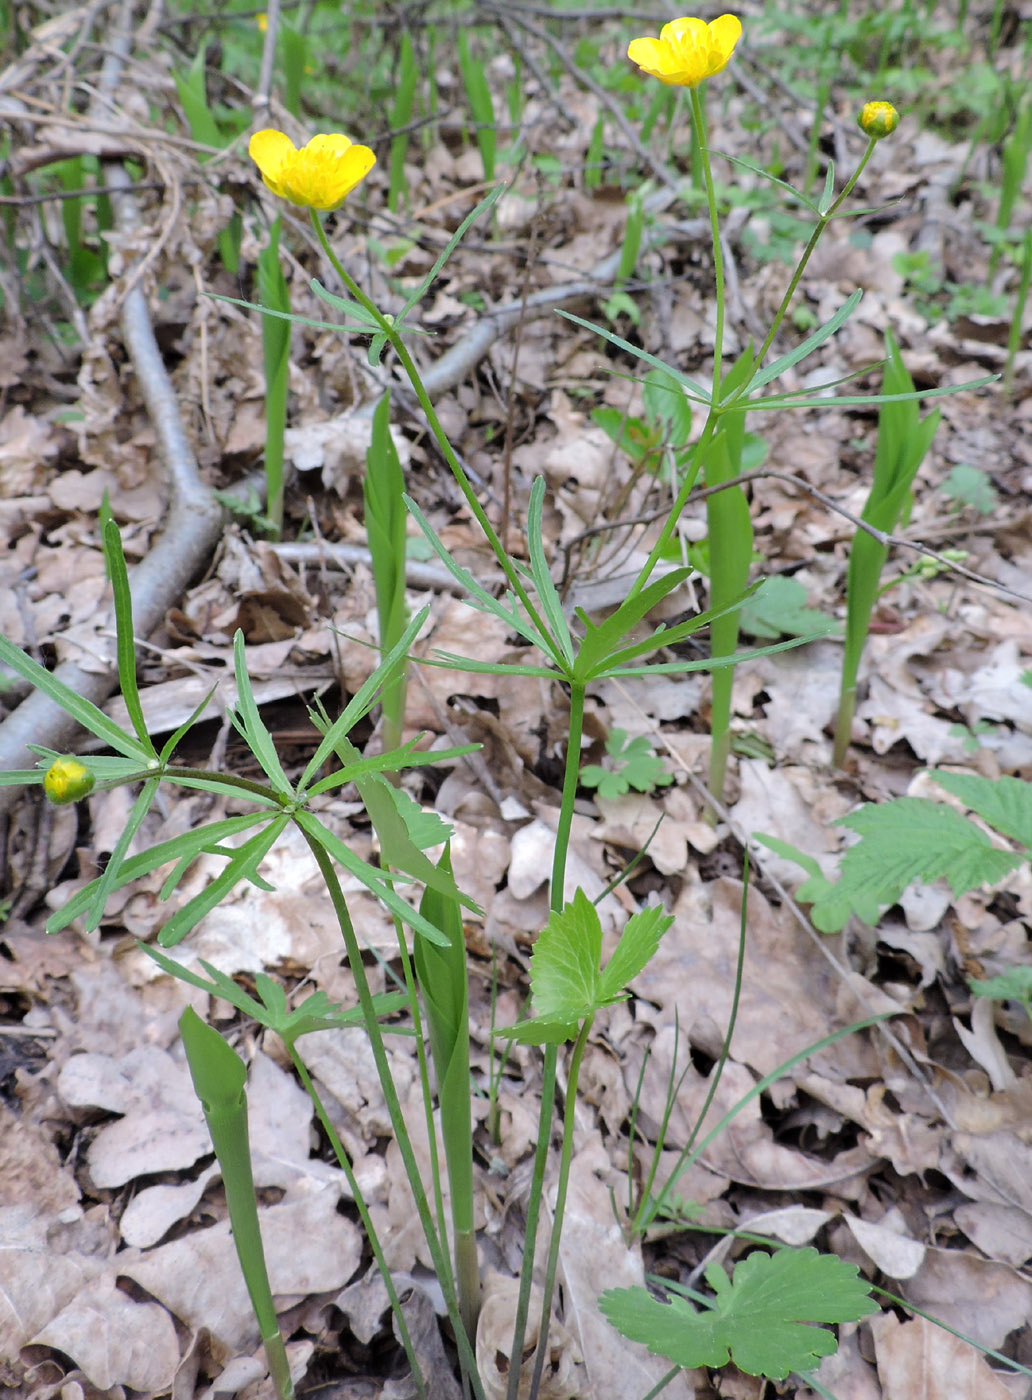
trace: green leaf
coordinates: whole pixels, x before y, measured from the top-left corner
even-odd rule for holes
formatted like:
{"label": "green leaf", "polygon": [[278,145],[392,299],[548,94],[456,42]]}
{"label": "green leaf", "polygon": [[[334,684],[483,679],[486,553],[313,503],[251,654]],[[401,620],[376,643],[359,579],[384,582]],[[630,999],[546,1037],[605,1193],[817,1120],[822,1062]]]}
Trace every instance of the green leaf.
{"label": "green leaf", "polygon": [[982,515],[990,515],[998,503],[998,493],[986,472],[967,464],[957,464],[949,473],[939,488],[943,495],[963,506],[970,506]]}
{"label": "green leaf", "polygon": [[662,760],[653,753],[651,742],[647,736],[638,736],[630,741],[625,730],[614,727],[607,739],[606,748],[611,760],[611,767],[605,768],[595,765],[587,765],[580,771],[581,782],[587,787],[597,787],[601,796],[607,799],[614,799],[628,792],[630,788],[644,793],[673,782],[673,776],[666,769]]}
{"label": "green leaf", "polygon": [[1032,783],[1008,776],[992,780],[972,774],[963,774],[929,769],[929,775],[936,783],[961,801],[995,829],[1032,850]]}
{"label": "green leaf", "polygon": [[539,937],[532,953],[530,971],[534,1010],[542,1018],[576,1021],[596,1010],[602,940],[601,921],[594,905],[582,889],[577,889],[573,899],[560,911],[554,912]]}
{"label": "green leaf", "polygon": [[604,972],[599,971],[603,932],[596,906],[580,888],[561,911],[553,912],[532,953],[530,972],[535,1017],[498,1034],[528,1044],[558,1044],[576,1037],[579,1025],[603,1007],[622,999],[626,985],[646,965],[673,919],[657,907],[643,910],[629,918],[617,947]]}
{"label": "green leaf", "polygon": [[545,484],[544,477],[536,477],[532,485],[527,518],[527,535],[531,573],[553,639],[568,667],[574,665],[574,646],[558,592],[552,579],[543,547],[542,518]]}
{"label": "green leaf", "polygon": [[598,996],[601,1004],[608,1005],[621,998],[627,986],[645,967],[658,949],[659,941],[674,922],[673,916],[666,914],[660,906],[650,906],[631,916],[624,929],[617,947],[599,979]]}
{"label": "green leaf", "polygon": [[[226,1001],[244,1014],[277,1033],[289,1046],[302,1035],[320,1030],[363,1025],[363,1013],[359,1006],[346,1010],[329,1001],[324,990],[313,991],[294,1011],[288,1011],[284,989],[265,974],[257,974],[255,982],[261,1001],[255,1000],[227,974],[221,972],[203,959],[197,960],[208,975],[207,980],[150,945],[138,943],[138,947],[158,964],[165,973]],[[408,1004],[408,996],[403,991],[376,995],[372,1000],[379,1016],[392,1015]]]}
{"label": "green leaf", "polygon": [[234,661],[238,695],[237,704],[231,714],[237,727],[247,742],[253,754],[277,791],[286,796],[293,796],[293,789],[282,767],[271,735],[261,718],[253,693],[247,668],[244,634],[238,629],[234,637]]}
{"label": "green leaf", "polygon": [[808,1323],[856,1321],[879,1310],[855,1266],[808,1248],[782,1250],[771,1256],[758,1250],[737,1264],[732,1282],[719,1265],[712,1265],[705,1274],[717,1297],[708,1312],[697,1309],[687,1298],[675,1297],[663,1303],[640,1288],[610,1290],[600,1297],[600,1310],[624,1337],[644,1343],[649,1350],[686,1369],[725,1366],[730,1359],[745,1373],[783,1380],[791,1373],[813,1370],[821,1358],[837,1351],[835,1335]]}
{"label": "green leaf", "polygon": [[4,637],[0,635],[0,661],[30,682],[32,686],[45,694],[76,721],[120,754],[136,759],[143,768],[152,760],[153,749],[150,745],[144,746],[136,737],[125,732],[98,707],[78,694]]}
{"label": "green leaf", "polygon": [[763,579],[759,587],[743,605],[740,614],[741,631],[760,638],[774,638],[782,635],[797,636],[812,636],[841,631],[841,623],[818,610],[807,607],[807,591],[797,579],[782,575],[774,575]]}
{"label": "green leaf", "polygon": [[701,404],[709,405],[712,397],[705,389],[673,367],[601,326],[586,320],[562,309],[558,309],[558,314],[568,320],[601,336],[614,345],[672,378],[681,385],[688,397]]}
{"label": "green leaf", "polygon": [[241,881],[250,880],[257,875],[258,867],[290,819],[288,815],[284,814],[269,820],[268,825],[234,851],[225,869],[202,891],[188,902],[159,932],[158,941],[163,948],[173,946],[184,938],[209,911],[213,908]]}
{"label": "green leaf", "polygon": [[139,695],[136,673],[136,659],[132,612],[132,602],[128,575],[118,526],[111,515],[105,494],[102,531],[102,544],[108,576],[112,586],[116,626],[117,658],[121,693],[134,729],[143,746],[156,758],[156,752],[145,719]]}
{"label": "green leaf", "polygon": [[[233,817],[183,833],[124,861],[119,868],[112,888],[117,889],[150,872],[174,861],[188,864],[201,853],[214,851],[223,838],[241,833],[258,824],[269,820],[267,813],[259,812]],[[100,883],[100,876],[74,895],[64,907],[49,918],[46,927],[48,933],[58,932],[90,907]]]}
{"label": "green leaf", "polygon": [[973,995],[987,998],[1003,1000],[1017,1000],[1026,1004],[1026,1008],[1032,1015],[1032,966],[1019,965],[1009,969],[1004,973],[989,979],[969,979],[968,985]]}
{"label": "green leaf", "polygon": [[842,928],[851,911],[865,923],[876,925],[880,910],[896,902],[906,887],[917,880],[926,883],[945,877],[955,897],[985,884],[994,884],[1018,866],[1026,855],[994,847],[987,836],[972,822],[948,806],[921,798],[903,797],[880,805],[868,804],[837,822],[857,832],[863,838],[842,854],[838,883],[831,884],[822,877],[807,882],[796,894],[802,902],[814,902],[813,920],[824,932]]}

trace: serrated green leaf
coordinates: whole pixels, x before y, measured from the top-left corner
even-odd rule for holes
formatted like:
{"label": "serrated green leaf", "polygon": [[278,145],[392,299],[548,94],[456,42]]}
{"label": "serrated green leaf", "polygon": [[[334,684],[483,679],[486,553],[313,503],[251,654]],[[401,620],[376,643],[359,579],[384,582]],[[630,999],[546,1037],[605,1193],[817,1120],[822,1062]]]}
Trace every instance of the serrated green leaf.
{"label": "serrated green leaf", "polygon": [[801,901],[814,901],[813,921],[822,931],[838,931],[853,912],[867,924],[876,924],[881,909],[896,902],[906,887],[916,881],[927,883],[945,877],[955,897],[1001,879],[1020,864],[1025,854],[998,849],[975,824],[945,805],[922,798],[903,797],[881,805],[869,804],[837,821],[861,835],[861,840],[843,852],[838,882],[831,884],[822,877],[810,879],[797,893]]}
{"label": "serrated green leaf", "polygon": [[992,780],[973,774],[962,774],[929,769],[929,776],[940,786],[957,798],[995,829],[1032,850],[1032,783],[1008,776]]}
{"label": "serrated green leaf", "polygon": [[643,969],[655,954],[661,938],[674,922],[673,916],[666,914],[660,906],[651,906],[632,915],[624,929],[617,947],[602,973],[598,985],[598,994],[601,1004],[610,1004],[620,996],[628,985]]}
{"label": "serrated green leaf", "polygon": [[810,1248],[782,1250],[771,1256],[759,1250],[737,1264],[733,1281],[715,1264],[707,1272],[707,1280],[718,1291],[713,1309],[700,1312],[686,1298],[676,1297],[662,1303],[640,1288],[610,1290],[599,1299],[602,1312],[624,1337],[643,1343],[652,1351],[687,1369],[722,1366],[730,1360],[748,1374],[783,1380],[792,1372],[806,1372],[838,1348],[835,1335],[810,1323],[855,1321],[878,1310],[855,1266]]}
{"label": "serrated green leaf", "polygon": [[573,899],[560,911],[554,912],[539,936],[531,957],[530,974],[534,1008],[538,1017],[566,1022],[578,1020],[596,1009],[602,939],[602,928],[597,910],[583,890],[578,888]]}

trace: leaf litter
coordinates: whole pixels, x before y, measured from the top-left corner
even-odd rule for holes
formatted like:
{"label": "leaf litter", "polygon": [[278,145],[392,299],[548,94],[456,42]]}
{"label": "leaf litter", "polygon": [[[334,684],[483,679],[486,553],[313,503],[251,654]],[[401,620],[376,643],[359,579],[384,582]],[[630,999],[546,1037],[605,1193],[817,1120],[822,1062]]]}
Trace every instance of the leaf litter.
{"label": "leaf litter", "polygon": [[[839,651],[834,639],[759,660],[735,676],[735,735],[765,743],[778,762],[741,753],[725,820],[709,826],[689,775],[701,767],[707,684],[699,677],[597,688],[584,762],[601,763],[615,730],[663,758],[674,781],[651,792],[580,799],[569,883],[597,896],[662,822],[632,879],[599,906],[605,936],[655,898],[676,918],[628,1003],[600,1015],[585,1062],[548,1393],[609,1399],[659,1379],[644,1348],[631,1351],[595,1310],[597,1291],[708,1264],[708,1236],[669,1229],[628,1250],[612,1202],[626,1199],[629,1105],[638,1097],[631,1186],[639,1191],[650,1168],[672,1074],[686,1071],[670,1120],[659,1180],[693,1130],[727,1026],[743,894],[740,841],[762,831],[802,849],[831,874],[847,834],[831,823],[863,802],[929,796],[920,768],[1029,776],[1032,715],[1029,608],[960,579],[911,577],[889,594],[868,648],[849,773],[828,777]],[[1032,888],[1024,870],[957,897],[944,884],[905,892],[875,932],[856,923],[821,944],[807,933],[786,897],[800,882],[790,862],[766,856],[748,891],[749,937],[738,1026],[708,1129],[766,1074],[829,1031],[891,1007],[897,1039],[849,1036],[797,1065],[739,1113],[677,1184],[702,1228],[751,1227],[801,1246],[815,1241],[979,1342],[1027,1360],[1032,1255],[1027,1018],[969,997],[965,979],[1028,965]],[[221,864],[202,857],[168,905],[158,902],[162,871],[113,896],[100,931],[43,937],[44,904],[55,909],[96,873],[125,819],[115,794],[96,794],[47,833],[19,820],[7,835],[14,889],[33,888],[3,929],[0,1380],[14,1395],[159,1393],[219,1374],[227,1392],[258,1381],[257,1336],[232,1249],[220,1185],[175,1028],[187,999],[204,1013],[208,998],[162,977],[137,949]],[[0,631],[21,646],[100,667],[103,570],[95,514],[107,494],[131,558],[145,555],[168,496],[138,387],[122,368],[116,284],[84,312],[85,336],[70,355],[25,319],[10,323],[0,433],[0,521],[10,548],[0,568]],[[563,698],[538,679],[479,676],[423,667],[412,682],[407,724],[436,742],[484,744],[482,765],[462,759],[412,795],[456,820],[456,876],[487,914],[469,924],[475,1071],[488,1066],[491,952],[498,952],[500,1025],[520,1019],[534,934],[545,925]],[[589,609],[617,602],[634,540],[613,530],[599,554],[583,532],[654,506],[655,480],[634,473],[586,404],[642,413],[642,398],[589,333],[553,317],[529,320],[437,400],[457,447],[495,494],[546,473],[545,548],[573,563],[571,598]],[[227,526],[208,577],[180,598],[142,652],[143,706],[154,731],[171,731],[217,683],[206,741],[232,765],[242,760],[225,724],[234,628],[244,628],[257,698],[288,756],[311,750],[306,698],[355,691],[375,666],[375,604],[368,575],[286,563],[243,522]],[[215,1003],[211,1014],[241,1041],[251,1065],[252,1140],[266,1249],[295,1364],[314,1378],[334,1351],[371,1373],[367,1394],[396,1394],[386,1302],[350,1214],[342,1175],[323,1159],[308,1106],[271,1035],[260,1039]],[[201,463],[219,486],[253,471],[265,442],[258,320],[198,290],[237,291],[212,258],[232,200],[203,183],[189,209],[148,197],[145,231],[111,242],[126,263],[147,251],[150,302]],[[918,308],[892,258],[936,238],[950,266],[979,246],[959,214],[944,228],[934,188],[962,169],[966,146],[924,133],[870,179],[870,203],[904,197],[899,214],[863,246],[832,238],[809,266],[803,291],[822,320],[859,284],[863,308],[828,348],[813,387],[873,363],[891,321],[919,381],[958,382],[1001,367],[997,326],[973,318],[935,324]],[[920,478],[910,537],[969,550],[966,566],[1017,591],[1029,591],[1027,406],[967,395],[941,401],[945,421]],[[498,259],[461,248],[425,313],[437,336],[427,362],[470,330],[475,296],[504,300],[588,274],[621,242],[625,208],[617,190],[556,190],[525,167],[497,209]],[[359,352],[332,334],[303,327],[292,342],[292,529],[312,505],[327,540],[361,540],[360,481],[369,402],[380,390]],[[351,1005],[355,993],[305,851],[284,838],[262,869],[274,890],[249,889],[211,913],[183,951],[245,981],[267,971]],[[314,1034],[306,1056],[372,1203],[395,1268],[412,1280],[417,1347],[442,1397],[453,1384],[372,1058],[359,1031]],[[963,1340],[888,1310],[848,1328],[817,1374],[838,1397],[1011,1396],[1025,1391]],[[539,1090],[532,1056],[515,1046],[501,1074],[499,1143],[486,1136],[479,1227],[489,1277],[478,1352],[489,1377],[511,1333],[512,1283]],[[809,607],[839,613],[848,527],[797,484],[771,478],[754,483],[754,519],[768,565],[805,581]],[[770,461],[856,512],[863,506],[872,426],[863,414],[829,408],[807,420],[763,416]],[[669,237],[647,251],[643,309],[688,373],[697,373],[714,336],[710,275],[694,256],[701,230],[663,213]],[[407,168],[421,236],[440,243],[471,203],[480,160],[448,138]],[[398,442],[428,516],[467,567],[482,567],[473,533],[410,419]],[[496,660],[530,660],[502,626],[437,593],[422,647]],[[564,75],[557,94],[576,119],[559,139],[545,93],[527,104],[527,149],[580,164],[602,106]],[[742,304],[765,317],[781,297],[782,265],[757,258],[746,221],[733,226]],[[945,519],[941,480],[957,462],[988,470],[1000,497],[984,518],[968,507]],[[147,843],[219,814],[205,794],[179,793],[149,817]],[[356,919],[371,955],[390,959],[394,929],[370,898],[355,893]],[[376,853],[354,805],[335,798],[322,816],[366,858]],[[417,1081],[412,1046],[396,1039],[389,1050],[415,1131]],[[424,274],[430,257],[417,243],[395,267],[404,284]],[[732,88],[720,139],[734,142],[744,97]],[[675,1384],[704,1400],[719,1382],[696,1369]],[[155,160],[178,181],[197,167],[166,149]],[[294,275],[294,309],[317,319],[320,304]],[[261,231],[246,220],[241,253],[253,262]],[[230,154],[224,179],[246,183],[245,162]],[[167,83],[168,56],[154,47],[152,78]],[[512,426],[504,463],[497,433]]]}

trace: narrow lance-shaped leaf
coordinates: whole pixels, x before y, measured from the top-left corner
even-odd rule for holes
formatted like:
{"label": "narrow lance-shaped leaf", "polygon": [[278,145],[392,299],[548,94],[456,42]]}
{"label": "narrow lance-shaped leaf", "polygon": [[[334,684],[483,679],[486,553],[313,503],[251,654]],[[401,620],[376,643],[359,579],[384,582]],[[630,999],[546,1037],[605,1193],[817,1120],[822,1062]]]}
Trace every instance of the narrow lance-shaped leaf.
{"label": "narrow lance-shaped leaf", "polygon": [[201,1103],[222,1174],[234,1243],[279,1395],[292,1397],[293,1389],[268,1276],[259,1223],[257,1202],[250,1160],[244,1062],[216,1031],[207,1026],[189,1006],[180,1018],[179,1025],[195,1090]]}

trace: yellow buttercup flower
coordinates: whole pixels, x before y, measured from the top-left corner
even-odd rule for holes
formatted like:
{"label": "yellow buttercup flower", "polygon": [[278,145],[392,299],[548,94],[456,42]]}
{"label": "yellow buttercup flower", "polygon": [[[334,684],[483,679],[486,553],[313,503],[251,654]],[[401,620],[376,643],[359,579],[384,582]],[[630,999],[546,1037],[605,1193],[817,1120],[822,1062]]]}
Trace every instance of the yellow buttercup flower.
{"label": "yellow buttercup flower", "polygon": [[742,25],[735,15],[725,14],[709,23],[693,16],[673,20],[662,28],[659,39],[643,38],[633,40],[628,47],[628,57],[646,73],[666,84],[694,88],[726,67],[742,32]]}
{"label": "yellow buttercup flower", "polygon": [[70,756],[64,756],[55,760],[47,770],[43,782],[44,791],[48,799],[56,805],[66,805],[81,800],[91,792],[95,784],[95,777],[80,761]]}
{"label": "yellow buttercup flower", "polygon": [[265,184],[275,194],[297,205],[324,211],[335,210],[369,172],[375,163],[375,155],[369,147],[353,144],[348,137],[340,133],[315,135],[303,148],[297,149],[287,135],[275,129],[264,129],[251,136],[248,153],[258,166]]}
{"label": "yellow buttercup flower", "polygon": [[900,121],[899,113],[892,104],[884,101],[871,101],[864,105],[858,118],[858,123],[865,134],[874,139],[880,139],[894,132]]}

